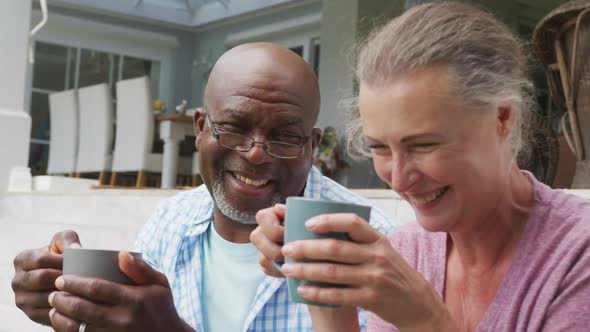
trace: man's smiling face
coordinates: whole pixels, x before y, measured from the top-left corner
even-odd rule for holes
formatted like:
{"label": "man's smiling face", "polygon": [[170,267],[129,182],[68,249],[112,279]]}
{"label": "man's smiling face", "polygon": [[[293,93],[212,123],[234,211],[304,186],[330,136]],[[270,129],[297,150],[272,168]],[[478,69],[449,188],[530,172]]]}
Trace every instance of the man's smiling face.
{"label": "man's smiling face", "polygon": [[[313,129],[319,107],[319,98],[314,97],[313,90],[309,88],[308,73],[301,66],[306,64],[301,60],[279,50],[253,49],[240,52],[241,62],[234,56],[219,61],[206,89],[205,108],[210,120],[203,114],[197,122],[200,131],[197,136],[196,145],[200,153],[200,169],[205,184],[212,195],[217,209],[228,218],[241,223],[255,224],[256,211],[285,201],[286,197],[300,194],[304,187],[312,162],[312,153],[320,138],[319,132]],[[256,144],[248,152],[239,152],[221,146],[214,136],[211,125],[219,132],[229,132],[245,135],[258,142],[279,141],[294,143],[301,142],[310,137],[296,158],[284,159],[273,157],[267,154],[262,144]],[[253,60],[245,62],[244,57]]]}

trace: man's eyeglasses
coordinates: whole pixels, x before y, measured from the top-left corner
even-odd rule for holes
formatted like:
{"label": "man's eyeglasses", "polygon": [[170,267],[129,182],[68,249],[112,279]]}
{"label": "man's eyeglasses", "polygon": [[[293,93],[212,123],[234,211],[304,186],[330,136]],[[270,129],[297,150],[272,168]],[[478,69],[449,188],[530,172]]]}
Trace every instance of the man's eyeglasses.
{"label": "man's eyeglasses", "polygon": [[277,141],[271,141],[261,142],[244,135],[236,133],[222,131],[218,131],[215,127],[215,123],[211,119],[207,110],[205,113],[210,124],[213,136],[218,142],[222,146],[229,149],[241,152],[245,152],[250,151],[255,144],[260,144],[264,146],[264,149],[267,154],[273,157],[284,159],[291,159],[299,157],[304,147],[312,136],[302,137],[300,142],[296,143]]}

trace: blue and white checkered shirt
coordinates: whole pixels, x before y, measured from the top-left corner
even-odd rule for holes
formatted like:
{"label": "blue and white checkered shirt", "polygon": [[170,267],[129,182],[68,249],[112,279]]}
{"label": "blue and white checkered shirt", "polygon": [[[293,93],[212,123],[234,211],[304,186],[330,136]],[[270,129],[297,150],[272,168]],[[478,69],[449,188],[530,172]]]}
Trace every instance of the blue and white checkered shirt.
{"label": "blue and white checkered shirt", "polygon": [[[166,275],[172,289],[175,306],[181,318],[198,331],[204,332],[203,323],[202,286],[203,240],[205,231],[213,219],[213,201],[206,187],[203,185],[193,190],[183,192],[162,202],[139,233],[135,245],[135,250],[143,253],[143,258],[153,267]],[[259,285],[245,321],[243,331],[253,332],[258,331],[313,331],[311,319],[306,306],[290,301],[285,279],[266,276]],[[313,167],[310,172],[304,193],[306,197],[371,205],[367,199],[352,192],[326,177]],[[395,227],[393,221],[377,208],[372,208],[370,223],[382,233],[387,233]],[[362,314],[361,325],[365,324]]]}

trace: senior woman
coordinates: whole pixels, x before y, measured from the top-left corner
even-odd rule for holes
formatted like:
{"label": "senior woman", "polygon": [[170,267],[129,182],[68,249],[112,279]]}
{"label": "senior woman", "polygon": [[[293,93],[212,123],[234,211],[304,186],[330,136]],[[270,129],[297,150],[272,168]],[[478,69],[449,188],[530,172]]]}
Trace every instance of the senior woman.
{"label": "senior woman", "polygon": [[[362,46],[357,62],[356,75],[359,82],[357,146],[366,146],[380,177],[412,205],[418,223],[393,232],[387,237],[381,235],[357,216],[348,214],[323,215],[306,221],[307,228],[318,233],[332,231],[347,232],[353,241],[322,240],[300,241],[281,247],[284,207],[280,205],[258,212],[259,226],[250,238],[261,252],[261,265],[267,274],[348,285],[344,288],[298,287],[298,293],[309,300],[340,304],[340,309],[309,306],[316,331],[351,331],[358,329],[357,306],[370,311],[369,331],[588,331],[590,323],[590,203],[563,192],[553,190],[536,180],[532,174],[520,170],[514,160],[521,149],[526,116],[531,106],[531,85],[526,75],[527,63],[522,47],[507,27],[488,14],[465,4],[449,2],[427,4],[413,8],[372,34]],[[327,260],[335,263],[292,263],[283,265],[281,273],[270,265],[270,259],[281,260],[283,256]]]}

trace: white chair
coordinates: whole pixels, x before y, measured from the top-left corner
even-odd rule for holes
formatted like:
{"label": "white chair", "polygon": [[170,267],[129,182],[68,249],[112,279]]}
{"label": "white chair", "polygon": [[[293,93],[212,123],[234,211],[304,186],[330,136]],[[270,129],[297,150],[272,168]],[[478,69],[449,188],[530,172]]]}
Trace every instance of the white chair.
{"label": "white chair", "polygon": [[[132,79],[122,80],[116,83],[117,95],[117,105],[116,138],[113,159],[111,186],[116,183],[117,172],[138,172],[136,187],[143,187],[145,180],[145,172],[161,173],[163,162],[162,154],[151,153],[153,145],[155,120],[153,112],[149,78],[145,76]],[[179,174],[190,175],[190,158],[179,158]]]}
{"label": "white chair", "polygon": [[78,155],[76,165],[76,173],[91,172],[99,172],[99,180],[100,184],[104,183],[105,172],[110,171],[112,161],[113,123],[113,103],[109,87],[105,82],[101,84],[86,87],[78,89],[79,109],[79,136]]}
{"label": "white chair", "polygon": [[47,174],[66,174],[75,172],[78,138],[78,103],[76,90],[65,90],[67,91],[53,93],[49,94],[50,118],[50,139],[49,154],[47,170]]}
{"label": "white chair", "polygon": [[28,161],[31,130],[31,119],[30,115],[23,111],[0,108],[0,151],[2,151],[0,159],[0,193],[5,192],[7,188],[8,180],[11,169],[16,166],[26,166]]}

